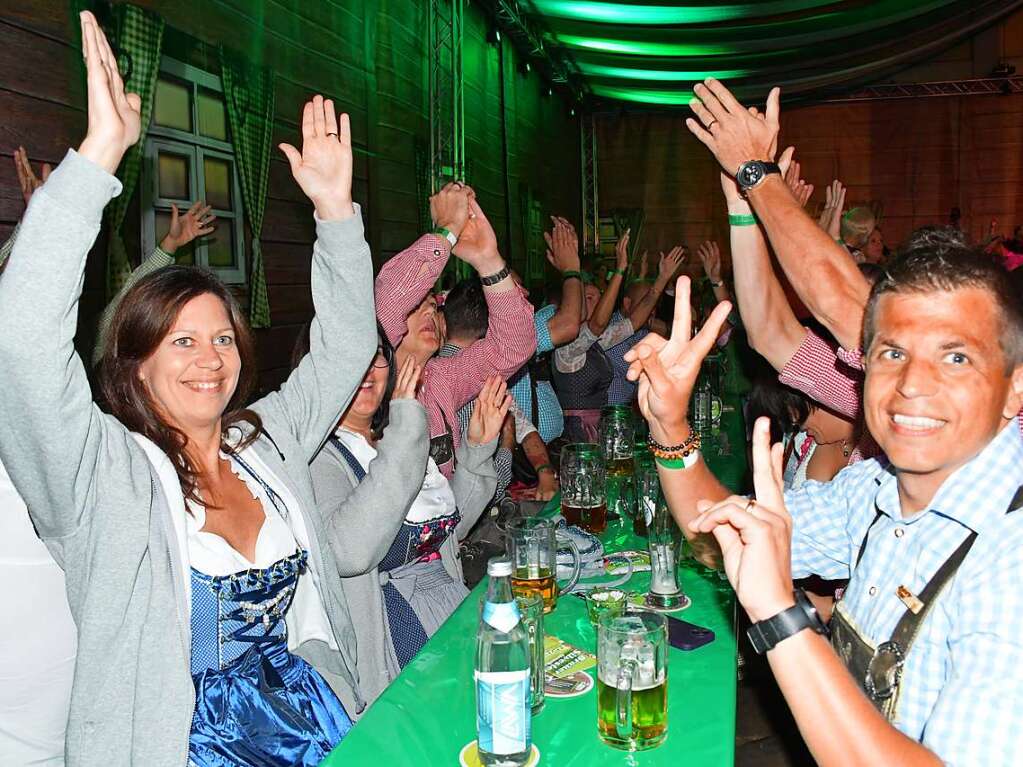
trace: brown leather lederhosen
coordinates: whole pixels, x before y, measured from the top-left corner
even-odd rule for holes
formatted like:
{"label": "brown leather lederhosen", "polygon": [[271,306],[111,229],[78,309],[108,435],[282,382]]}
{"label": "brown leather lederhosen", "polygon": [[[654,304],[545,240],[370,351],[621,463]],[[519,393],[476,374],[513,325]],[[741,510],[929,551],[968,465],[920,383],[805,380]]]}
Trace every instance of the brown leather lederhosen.
{"label": "brown leather lederhosen", "polygon": [[[832,645],[867,696],[890,722],[894,719],[897,705],[905,660],[922,625],[939,595],[955,574],[975,542],[978,534],[974,530],[942,564],[917,597],[922,606],[915,612],[908,608],[898,622],[890,638],[875,647],[856,627],[841,601],[837,603],[830,625]],[[867,547],[870,531],[882,514],[875,501],[876,516],[865,533],[856,560],[857,567]],[[1006,513],[1010,513],[1023,506],[1023,485],[1015,493]]]}

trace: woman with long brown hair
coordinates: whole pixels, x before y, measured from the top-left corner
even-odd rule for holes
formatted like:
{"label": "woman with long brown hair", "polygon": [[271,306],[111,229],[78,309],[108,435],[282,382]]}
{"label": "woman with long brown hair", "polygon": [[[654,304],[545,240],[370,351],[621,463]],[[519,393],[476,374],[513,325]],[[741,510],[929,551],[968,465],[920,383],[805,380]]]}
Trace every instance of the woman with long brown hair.
{"label": "woman with long brown hair", "polygon": [[310,353],[280,388],[245,409],[255,370],[251,333],[231,293],[208,272],[174,266],[146,277],[127,292],[114,318],[98,376],[109,414],[94,406],[84,367],[73,346],[84,262],[100,226],[103,207],[121,188],[113,174],[140,131],[140,99],[124,92],[115,57],[91,14],[82,13],[82,36],[88,75],[88,133],[77,152],[72,151],[33,197],[0,288],[0,397],[0,455],[28,508],[39,535],[65,570],[69,602],[77,625],[79,650],[65,749],[71,765],[316,765],[351,726],[348,714],[363,707],[354,665],[354,639],[337,563],[345,554],[343,529],[317,513],[308,467],[356,389],[376,349],[371,263],[358,211],[351,199],[351,138],[347,116],[336,117],[332,103],[317,96],[303,109],[303,151],[282,144],[296,180],[315,207],[317,232],[311,280],[315,310]]}

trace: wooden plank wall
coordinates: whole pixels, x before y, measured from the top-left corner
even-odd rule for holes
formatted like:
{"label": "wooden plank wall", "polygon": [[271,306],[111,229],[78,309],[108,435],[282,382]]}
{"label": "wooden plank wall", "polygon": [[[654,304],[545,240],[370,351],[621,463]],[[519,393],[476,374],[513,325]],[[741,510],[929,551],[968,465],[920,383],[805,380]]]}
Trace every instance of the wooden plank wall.
{"label": "wooden plank wall", "polygon": [[[275,69],[277,106],[273,142],[299,142],[298,121],[302,103],[314,93],[324,93],[351,115],[356,152],[355,197],[362,205],[374,261],[378,265],[419,236],[419,198],[416,179],[416,145],[428,141],[426,39],[428,0],[208,0],[182,3],[178,0],[136,0],[136,4],[163,15],[169,27],[164,49],[215,70],[214,46],[222,44],[243,52],[251,61]],[[497,47],[485,43],[487,21],[473,3],[466,2],[465,79],[466,147],[474,182],[502,243],[511,242],[510,262],[521,267],[523,257],[518,188],[520,182],[530,184],[547,209],[578,218],[578,126],[563,99],[546,97],[546,86],[536,74],[520,75],[514,50],[505,42],[506,114],[510,144],[507,188],[503,176]],[[0,217],[0,237],[7,237],[24,208],[10,158],[17,145],[24,144],[34,162],[55,162],[85,134],[84,89],[79,52],[74,48],[69,3],[61,0],[24,0],[0,8]],[[262,237],[273,328],[257,332],[262,389],[274,387],[283,379],[294,336],[311,315],[309,261],[314,232],[311,208],[290,176],[286,161],[274,150]],[[80,348],[92,347],[92,326],[103,304],[103,243],[98,243],[89,262],[81,313]],[[505,212],[505,188],[511,189],[511,221]],[[194,45],[186,52],[169,50],[183,41]],[[128,243],[134,257],[141,257],[138,244]]]}

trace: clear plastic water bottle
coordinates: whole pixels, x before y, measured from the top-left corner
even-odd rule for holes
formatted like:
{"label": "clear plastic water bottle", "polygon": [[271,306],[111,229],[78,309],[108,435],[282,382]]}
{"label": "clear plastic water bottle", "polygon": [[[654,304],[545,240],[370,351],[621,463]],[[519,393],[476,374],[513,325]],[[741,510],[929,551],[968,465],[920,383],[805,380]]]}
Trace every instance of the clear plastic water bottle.
{"label": "clear plastic water bottle", "polygon": [[492,558],[488,563],[489,584],[478,629],[475,674],[477,714],[478,748],[481,763],[490,767],[520,767],[528,762],[531,750],[530,661],[528,633],[520,618],[520,614],[511,589],[512,564],[506,556]]}

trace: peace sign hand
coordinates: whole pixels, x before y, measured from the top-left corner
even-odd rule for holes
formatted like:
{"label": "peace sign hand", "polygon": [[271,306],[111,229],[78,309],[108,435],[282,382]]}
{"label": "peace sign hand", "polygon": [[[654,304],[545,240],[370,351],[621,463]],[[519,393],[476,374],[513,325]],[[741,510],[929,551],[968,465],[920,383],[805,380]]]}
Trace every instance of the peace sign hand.
{"label": "peace sign hand", "polygon": [[731,309],[731,304],[727,301],[719,303],[697,335],[691,338],[690,278],[682,275],[676,283],[674,316],[670,341],[652,332],[625,354],[624,359],[631,364],[626,378],[639,382],[638,403],[655,439],[665,444],[672,445],[682,443],[689,435],[687,416],[689,399],[703,360],[712,348]]}
{"label": "peace sign hand", "polygon": [[304,105],[302,119],[302,152],[286,142],[278,145],[288,159],[293,176],[307,197],[313,202],[318,216],[324,220],[338,220],[354,215],[352,199],[352,178],[353,160],[350,121],[346,113],[337,118],[333,101],[318,95]]}
{"label": "peace sign hand", "polygon": [[753,438],[754,482],[756,501],[735,495],[716,504],[701,500],[696,505],[701,514],[689,523],[689,527],[694,533],[713,534],[722,551],[725,571],[741,603],[754,622],[770,618],[794,604],[791,571],[792,520],[785,507],[782,476],[782,444],[770,445],[770,420],[762,416],[755,424]]}

